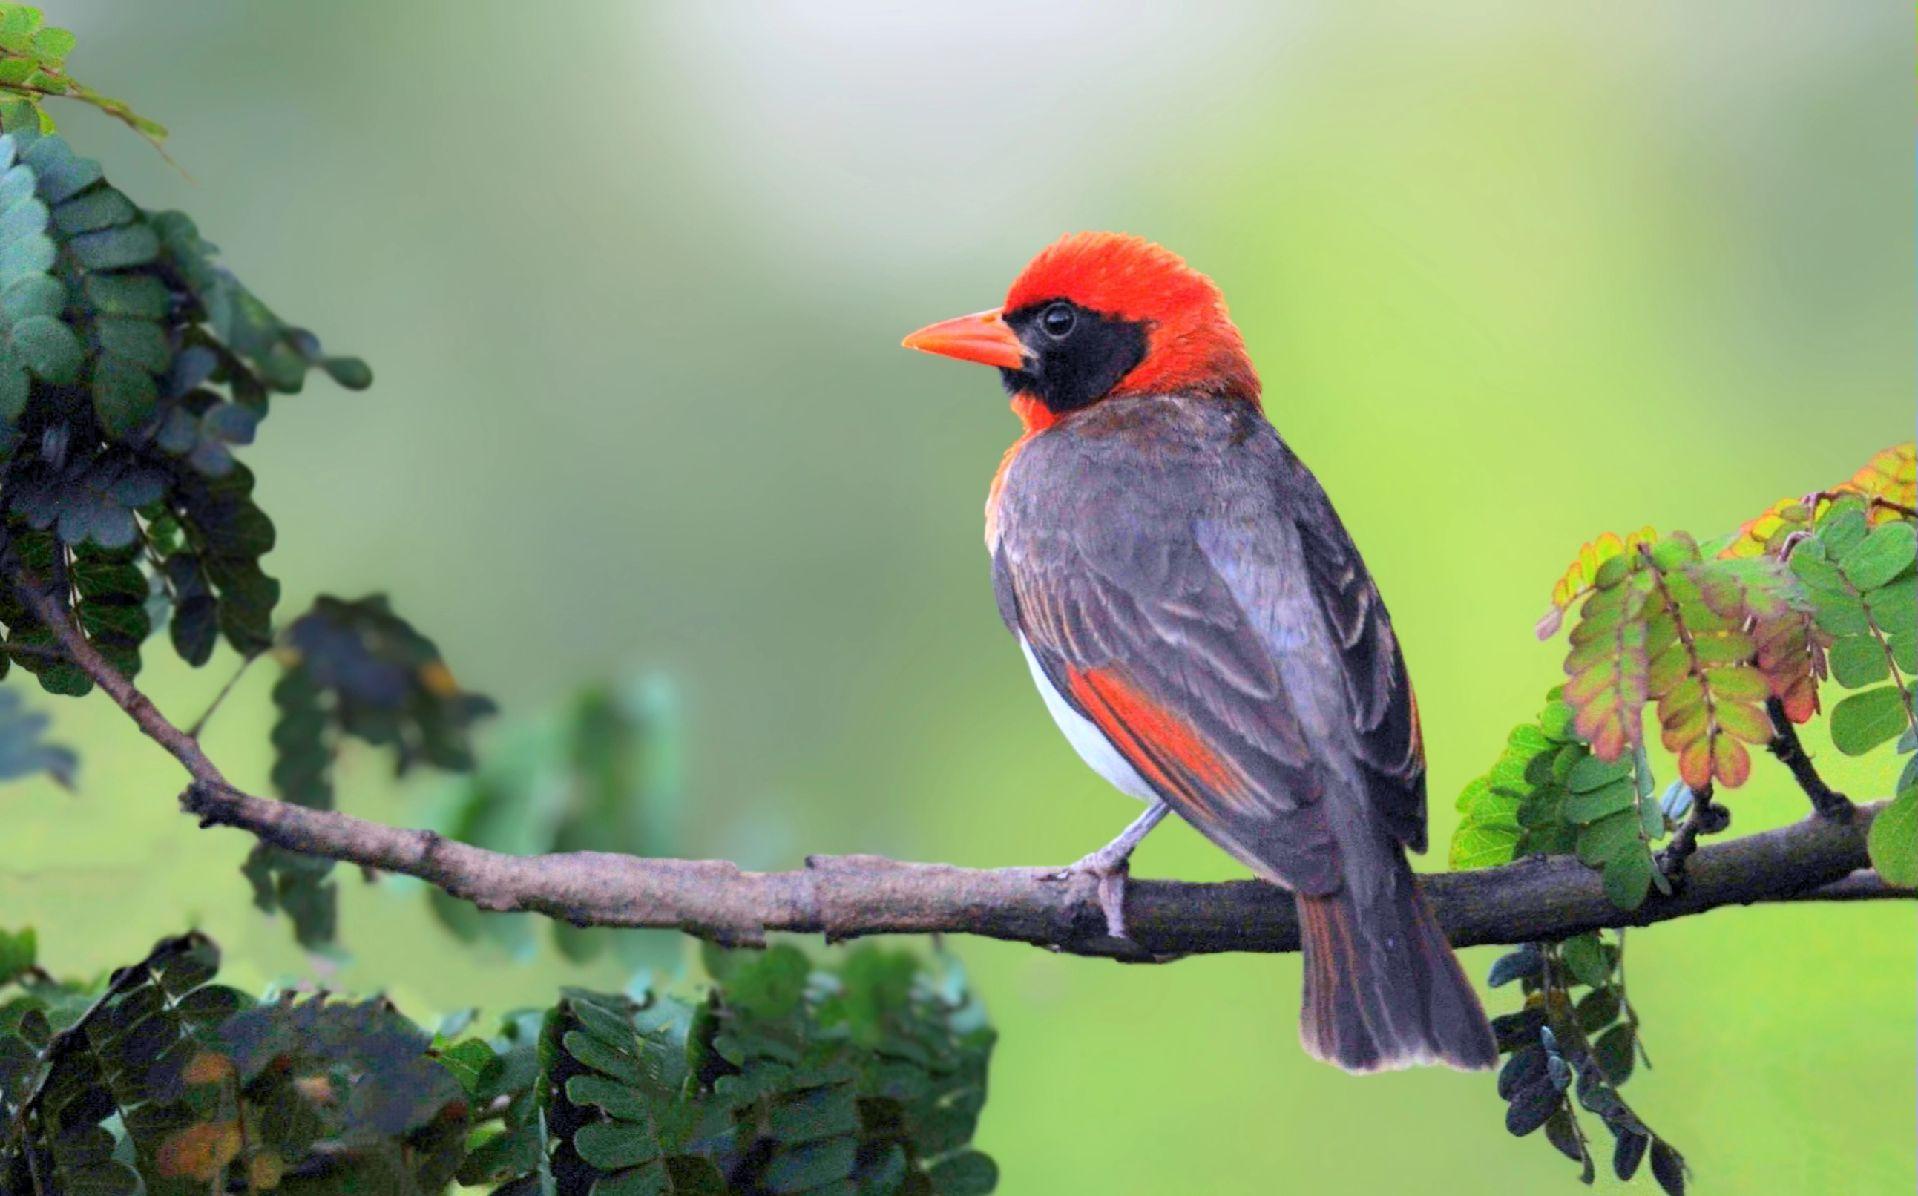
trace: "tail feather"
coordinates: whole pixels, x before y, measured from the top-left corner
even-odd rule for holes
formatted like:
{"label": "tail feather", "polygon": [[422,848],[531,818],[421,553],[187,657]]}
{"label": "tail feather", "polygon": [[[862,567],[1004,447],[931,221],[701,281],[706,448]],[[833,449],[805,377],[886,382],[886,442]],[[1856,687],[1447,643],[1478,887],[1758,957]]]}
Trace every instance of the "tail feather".
{"label": "tail feather", "polygon": [[1370,893],[1356,894],[1350,885],[1328,896],[1298,895],[1305,968],[1300,1040],[1309,1053],[1350,1072],[1369,1072],[1437,1062],[1465,1070],[1487,1069],[1497,1061],[1496,1046],[1481,1005],[1401,856],[1387,883]]}

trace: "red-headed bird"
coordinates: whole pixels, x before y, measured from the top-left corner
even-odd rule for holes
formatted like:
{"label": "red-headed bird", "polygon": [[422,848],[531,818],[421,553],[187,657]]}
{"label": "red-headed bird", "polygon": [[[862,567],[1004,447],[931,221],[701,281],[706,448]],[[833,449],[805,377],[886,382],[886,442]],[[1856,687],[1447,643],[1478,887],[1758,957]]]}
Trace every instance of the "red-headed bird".
{"label": "red-headed bird", "polygon": [[1320,485],[1262,415],[1259,381],[1217,286],[1169,251],[1135,236],[1083,232],[1053,243],[1025,267],[999,308],[934,324],[905,338],[906,347],[997,367],[1025,430],[1005,456],[987,498],[986,535],[999,611],[1018,641],[1051,715],[1088,765],[1149,808],[1115,841],[1073,867],[1097,874],[1112,933],[1123,936],[1122,889],[1128,855],[1170,808],[1261,877],[1296,893],[1305,956],[1301,1038],[1309,1053],[1353,1072],[1440,1061],[1461,1068],[1490,1068],[1497,1054],[1483,1011],[1419,890],[1403,849],[1425,850],[1425,770],[1415,703],[1395,636],[1374,582]]}

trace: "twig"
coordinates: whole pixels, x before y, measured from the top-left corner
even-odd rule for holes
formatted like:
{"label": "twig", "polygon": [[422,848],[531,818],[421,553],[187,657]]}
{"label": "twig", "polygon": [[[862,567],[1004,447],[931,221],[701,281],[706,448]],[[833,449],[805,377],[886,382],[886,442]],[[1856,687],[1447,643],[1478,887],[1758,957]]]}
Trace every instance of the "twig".
{"label": "twig", "polygon": [[44,583],[25,571],[15,571],[16,592],[36,620],[48,629],[70,661],[90,678],[131,718],[141,731],[173,755],[194,778],[201,783],[226,788],[228,783],[216,765],[207,757],[193,737],[170,722],[138,688],[120,672],[87,640],[68,614],[64,604],[48,593]]}
{"label": "twig", "polygon": [[[430,830],[406,829],[249,795],[232,786],[198,746],[100,655],[42,589],[23,578],[18,591],[75,663],[194,778],[180,802],[206,826],[229,825],[286,850],[414,876],[487,910],[531,910],[578,925],[674,928],[722,943],[757,945],[773,932],[821,933],[831,940],[885,933],[963,933],[1039,945],[1055,951],[1144,962],[1208,952],[1297,950],[1300,934],[1290,893],[1257,880],[1206,884],[1134,880],[1126,895],[1130,940],[1111,939],[1092,876],[1055,881],[1056,868],[969,869],[864,856],[813,856],[800,871],[750,874],[730,862],[644,858],[591,851],[515,857],[447,839]],[[1429,876],[1424,890],[1456,946],[1553,940],[1595,928],[1650,924],[1740,903],[1821,899],[1824,886],[1842,882],[1844,900],[1909,897],[1913,893],[1852,875],[1868,865],[1864,836],[1879,805],[1861,807],[1849,823],[1816,819],[1697,850],[1684,888],[1625,912],[1610,902],[1597,873],[1569,857],[1531,859],[1489,870]]]}
{"label": "twig", "polygon": [[1692,805],[1670,842],[1659,854],[1656,862],[1667,878],[1675,883],[1685,876],[1689,860],[1698,851],[1698,840],[1701,835],[1718,833],[1728,828],[1731,820],[1730,810],[1713,803],[1714,794],[1712,786],[1708,784],[1694,791]]}
{"label": "twig", "polygon": [[208,723],[260,654],[256,653],[245,657],[237,668],[218,691],[202,714],[187,728],[186,734],[197,741]]}
{"label": "twig", "polygon": [[1846,796],[1833,790],[1819,775],[1778,698],[1774,697],[1767,700],[1767,713],[1776,732],[1767,745],[1768,750],[1788,768],[1819,816],[1842,820],[1850,816],[1854,806]]}

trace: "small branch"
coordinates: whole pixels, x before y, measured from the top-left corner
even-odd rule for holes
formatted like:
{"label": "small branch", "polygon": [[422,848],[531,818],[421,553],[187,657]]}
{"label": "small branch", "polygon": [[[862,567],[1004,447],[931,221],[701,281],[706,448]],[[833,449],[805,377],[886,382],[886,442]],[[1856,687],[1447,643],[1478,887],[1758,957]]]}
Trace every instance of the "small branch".
{"label": "small branch", "polygon": [[[1300,931],[1290,893],[1262,882],[1189,883],[1133,880],[1125,893],[1130,940],[1110,938],[1093,876],[1056,880],[1057,868],[969,869],[864,856],[814,856],[798,871],[751,874],[726,861],[654,859],[595,852],[518,856],[490,851],[439,836],[253,796],[232,787],[192,737],[174,725],[88,642],[61,607],[33,578],[19,576],[17,591],[73,661],[194,778],[180,803],[205,826],[232,826],[286,850],[416,877],[485,909],[534,911],[578,925],[674,928],[725,944],[756,945],[773,932],[820,933],[830,941],[883,933],[962,933],[1037,945],[1061,952],[1149,963],[1194,953],[1297,951]],[[1428,876],[1424,889],[1455,946],[1557,939],[1595,928],[1650,924],[1736,904],[1822,899],[1829,885],[1835,900],[1912,897],[1867,875],[1866,832],[1881,804],[1861,807],[1849,823],[1817,818],[1697,850],[1688,863],[1686,884],[1670,897],[1654,896],[1635,911],[1620,910],[1607,898],[1599,875],[1570,857],[1533,858],[1494,869]]]}
{"label": "small branch", "polygon": [[209,722],[260,654],[256,653],[244,658],[237,668],[223,685],[200,716],[187,728],[186,733],[189,737],[197,741]]}
{"label": "small branch", "polygon": [[35,619],[47,628],[69,660],[92,679],[131,718],[141,731],[174,756],[197,782],[225,788],[228,784],[217,766],[206,756],[192,736],[171,723],[135,685],[122,674],[87,640],[68,614],[65,604],[49,594],[43,582],[22,570],[15,573],[16,591]]}
{"label": "small branch", "polygon": [[1714,804],[1714,791],[1710,784],[1694,791],[1691,808],[1667,845],[1658,855],[1657,864],[1669,880],[1677,881],[1684,875],[1688,862],[1698,849],[1698,840],[1701,835],[1718,833],[1728,828],[1731,820],[1730,810]]}
{"label": "small branch", "polygon": [[1767,745],[1768,750],[1788,768],[1819,816],[1841,820],[1850,817],[1853,805],[1846,796],[1833,790],[1819,775],[1778,698],[1774,697],[1767,700],[1767,711],[1776,733]]}

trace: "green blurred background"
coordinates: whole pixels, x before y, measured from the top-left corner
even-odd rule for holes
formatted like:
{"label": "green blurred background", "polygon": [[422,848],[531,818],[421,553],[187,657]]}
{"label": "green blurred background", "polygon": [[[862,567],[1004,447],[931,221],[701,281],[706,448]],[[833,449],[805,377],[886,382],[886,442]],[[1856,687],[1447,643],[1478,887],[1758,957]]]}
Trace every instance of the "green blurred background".
{"label": "green blurred background", "polygon": [[[314,593],[384,589],[510,717],[547,708],[589,678],[659,669],[682,694],[688,796],[681,850],[789,867],[807,851],[866,851],[979,865],[1063,863],[1102,842],[1132,814],[1056,736],[993,609],[979,533],[985,483],[1016,428],[990,375],[900,352],[898,336],[926,320],[992,305],[1031,252],[1069,228],[1126,228],[1172,245],[1223,285],[1264,376],[1270,415],[1331,490],[1388,596],[1418,683],[1432,763],[1434,842],[1450,835],[1452,799],[1556,678],[1562,645],[1538,645],[1529,628],[1578,542],[1610,527],[1727,529],[1775,498],[1839,479],[1913,428],[1912,15],[1908,6],[1453,4],[1422,14],[1330,2],[1199,6],[51,2],[48,18],[81,34],[74,72],[169,124],[182,177],[121,128],[62,109],[63,129],[147,207],[184,207],[268,301],[376,367],[375,389],[282,399],[250,457],[284,545],[268,559],[295,611]],[[1296,1045],[1297,958],[1213,958],[1139,969],[959,941],[1003,1033],[979,1144],[1000,1159],[1006,1193],[1573,1191],[1572,1169],[1541,1142],[1509,1139],[1489,1079],[1435,1071],[1357,1080],[1306,1060]],[[1632,935],[1631,984],[1656,1066],[1626,1090],[1648,1121],[1688,1153],[1700,1192],[1902,1192],[1913,1187],[1913,911],[1856,907],[1728,911]],[[63,973],[104,969],[190,923],[225,943],[239,983],[290,977],[392,992],[411,1013],[542,1000],[559,982],[618,983],[614,970],[462,952],[425,914],[418,892],[347,883],[344,965],[309,960],[244,904],[240,835],[199,831],[173,810],[176,773],[99,701],[57,707],[58,735],[85,750],[80,792],[10,788],[0,922],[41,926],[44,955]],[[236,780],[264,785],[267,676],[250,677],[209,740]],[[1227,878],[1239,870],[1187,830],[1168,826],[1142,849],[1141,874]],[[365,757],[346,766],[347,808],[373,817],[412,818],[419,804]],[[1760,780],[1731,798],[1740,832],[1797,818],[1803,801],[1761,762]],[[154,654],[149,682],[164,708],[190,716],[232,663],[195,674]],[[1819,756],[1855,795],[1882,794],[1890,765],[1843,761]]]}

